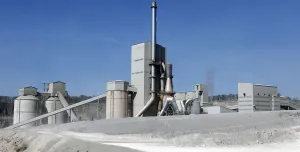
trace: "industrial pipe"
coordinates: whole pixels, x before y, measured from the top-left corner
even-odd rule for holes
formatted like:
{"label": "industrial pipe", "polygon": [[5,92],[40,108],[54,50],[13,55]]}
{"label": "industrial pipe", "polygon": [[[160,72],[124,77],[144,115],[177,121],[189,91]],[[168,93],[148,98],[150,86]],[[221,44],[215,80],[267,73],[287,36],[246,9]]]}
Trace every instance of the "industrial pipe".
{"label": "industrial pipe", "polygon": [[[63,106],[64,108],[69,106],[69,105],[63,94],[59,91],[57,93],[58,98]],[[72,121],[76,121],[77,119],[77,117],[74,111],[72,110],[74,109],[70,109],[70,111],[67,111],[68,114]]]}
{"label": "industrial pipe", "polygon": [[171,105],[172,105],[174,112],[173,110],[174,114],[178,115],[179,113],[179,109],[177,105],[176,101],[173,97],[174,100],[171,101]]}
{"label": "industrial pipe", "polygon": [[165,71],[166,73],[165,62],[162,60],[161,59],[161,64],[160,69],[161,73],[160,82],[160,97],[158,105],[158,114],[157,114],[159,117],[159,113],[160,114],[163,107],[163,101],[165,96],[164,91],[165,93]]}
{"label": "industrial pipe", "polygon": [[165,75],[166,69],[165,64],[162,60],[161,65],[161,76],[160,80],[161,78],[160,86],[161,84],[160,88],[161,86],[160,91],[162,93],[164,93],[165,89]]}
{"label": "industrial pipe", "polygon": [[185,105],[184,101],[186,100],[181,100],[180,103],[182,109],[182,113],[185,114],[186,114]]}
{"label": "industrial pipe", "polygon": [[166,111],[168,106],[169,106],[169,101],[166,101],[165,104],[164,104],[162,109],[160,113],[159,112],[159,116],[162,116],[165,111]]}
{"label": "industrial pipe", "polygon": [[185,104],[184,110],[186,115],[187,112],[187,109],[190,104],[194,102],[194,100],[192,99],[188,99]]}
{"label": "industrial pipe", "polygon": [[141,116],[152,104],[156,99],[157,98],[156,85],[155,87],[156,80],[156,76],[155,69],[156,71],[155,63],[156,43],[156,11],[157,7],[156,2],[152,2],[151,8],[152,10],[152,61],[153,63],[151,65],[151,97],[144,107],[142,109],[136,116],[137,117]]}
{"label": "industrial pipe", "polygon": [[167,64],[167,69],[166,73],[167,75],[167,79],[166,83],[165,92],[168,93],[172,94],[173,92],[172,76],[172,64]]}

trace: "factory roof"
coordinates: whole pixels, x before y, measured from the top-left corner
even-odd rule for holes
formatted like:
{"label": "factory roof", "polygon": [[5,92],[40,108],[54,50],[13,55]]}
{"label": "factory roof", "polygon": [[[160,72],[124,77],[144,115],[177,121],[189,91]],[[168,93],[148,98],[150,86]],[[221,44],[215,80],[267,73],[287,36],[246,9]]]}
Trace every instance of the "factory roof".
{"label": "factory roof", "polygon": [[[153,41],[146,41],[144,42],[135,43],[131,46],[133,46],[145,43],[151,43]],[[158,45],[162,47],[165,47],[163,45],[156,43],[156,45]]]}
{"label": "factory roof", "polygon": [[[32,86],[28,86],[23,88],[32,88],[37,89],[37,88]],[[22,87],[21,89],[23,89]]]}
{"label": "factory roof", "polygon": [[51,83],[63,83],[66,84],[64,82],[60,81],[56,81]]}

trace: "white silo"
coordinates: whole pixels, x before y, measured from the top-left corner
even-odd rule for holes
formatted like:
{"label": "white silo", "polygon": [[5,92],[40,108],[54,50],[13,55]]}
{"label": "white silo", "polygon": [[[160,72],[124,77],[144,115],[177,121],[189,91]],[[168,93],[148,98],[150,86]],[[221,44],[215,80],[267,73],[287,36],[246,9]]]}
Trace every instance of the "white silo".
{"label": "white silo", "polygon": [[[48,113],[59,109],[63,108],[63,106],[60,101],[57,97],[52,97],[48,98],[45,102],[45,106],[46,108]],[[60,124],[65,123],[65,112],[60,112],[62,113],[59,113],[55,115],[48,117],[48,124]]]}
{"label": "white silo", "polygon": [[125,81],[117,80],[118,81],[113,81],[107,82],[106,97],[106,119],[117,118],[123,118],[128,116],[128,95],[127,88],[129,84],[129,83]]}
{"label": "white silo", "polygon": [[[16,124],[21,122],[27,120],[31,119],[37,116],[37,112],[39,99],[36,97],[35,97],[37,94],[37,89],[33,87],[27,87],[19,90],[19,97],[15,99],[14,103],[14,107],[13,124]],[[22,128],[35,126],[37,124],[34,122],[23,126],[22,127]]]}
{"label": "white silo", "polygon": [[[66,84],[64,82],[58,81],[57,82],[53,82],[48,84],[48,92],[50,95],[50,96],[45,102],[45,106],[47,110],[48,113],[63,108],[63,106],[61,102],[57,96],[57,93],[60,92],[64,95],[62,96],[67,96],[66,88]],[[58,124],[65,123],[66,121],[66,112],[62,112],[55,115],[48,117],[48,124]]]}

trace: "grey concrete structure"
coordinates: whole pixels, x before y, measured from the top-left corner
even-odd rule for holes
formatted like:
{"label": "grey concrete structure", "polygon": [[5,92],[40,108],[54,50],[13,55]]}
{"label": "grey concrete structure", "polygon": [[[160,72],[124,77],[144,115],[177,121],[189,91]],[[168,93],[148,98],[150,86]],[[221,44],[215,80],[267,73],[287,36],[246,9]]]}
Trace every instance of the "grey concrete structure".
{"label": "grey concrete structure", "polygon": [[197,92],[195,91],[191,91],[187,92],[176,92],[174,96],[175,99],[178,100],[182,100],[193,99],[197,98]]}
{"label": "grey concrete structure", "polygon": [[200,114],[201,113],[201,109],[200,102],[196,100],[196,101],[193,102],[191,106],[191,111],[190,109],[191,112],[189,113],[194,114]]}
{"label": "grey concrete structure", "polygon": [[209,107],[203,107],[203,113],[209,114],[213,114],[228,113],[235,113],[236,111],[230,109],[220,106],[213,106]]}
{"label": "grey concrete structure", "polygon": [[[39,99],[36,97],[37,93],[37,88],[31,87],[27,87],[19,89],[19,97],[15,99],[14,103],[14,107],[13,124],[16,124],[33,118],[37,116],[38,115],[39,103]],[[27,127],[31,127],[36,125],[36,123],[34,121],[33,123],[29,123],[21,127],[23,127],[23,128]]]}
{"label": "grey concrete structure", "polygon": [[[32,95],[28,95],[26,96],[19,96],[14,102],[14,109],[13,124],[17,124],[24,121],[29,120],[36,117],[37,116],[37,112],[39,99]],[[23,126],[22,127],[22,128],[35,126],[37,124],[34,122],[30,123],[29,123]]]}
{"label": "grey concrete structure", "polygon": [[272,109],[277,110],[279,109],[277,108],[272,108],[272,97],[277,95],[278,94],[277,87],[275,86],[264,85],[247,83],[238,83],[238,98],[239,112],[245,112],[264,111],[272,111]]}
{"label": "grey concrete structure", "polygon": [[[201,101],[200,105],[203,106],[203,105],[208,103],[209,91],[208,85],[202,84],[196,84],[194,90],[194,91],[183,92],[179,92],[175,93],[174,97],[177,101],[182,100],[195,99],[199,99],[200,103]],[[201,91],[201,95],[200,93]]]}
{"label": "grey concrete structure", "polygon": [[[59,101],[58,97],[52,97],[48,98],[45,102],[45,106],[47,110],[48,113],[63,108],[63,104],[62,106],[60,99]],[[66,112],[62,112],[57,114],[56,114],[52,116],[48,117],[48,124],[60,124],[68,122],[66,120]]]}
{"label": "grey concrete structure", "polygon": [[[202,84],[197,84],[195,85],[196,97],[199,98],[200,98],[201,104],[202,107],[203,105],[203,103],[208,103],[209,95],[209,89],[208,85]],[[201,91],[201,95],[200,97],[200,93]]]}
{"label": "grey concrete structure", "polygon": [[129,98],[127,89],[129,85],[129,83],[125,81],[119,81],[121,80],[117,81],[111,81],[107,82],[106,91],[106,119],[117,118],[123,118],[128,117],[128,110],[132,110],[131,109],[128,104],[128,102]]}
{"label": "grey concrete structure", "polygon": [[57,82],[49,83],[48,86],[48,91],[47,91],[50,95],[51,96],[56,96],[57,92],[61,92],[66,98],[67,94],[66,89],[66,84],[64,82],[58,81]]}
{"label": "grey concrete structure", "polygon": [[[60,109],[69,105],[65,98],[63,98],[68,96],[66,90],[66,85],[64,82],[58,81],[57,82],[53,82],[48,84],[47,92],[47,96],[49,97],[45,102],[45,106],[47,110],[48,113]],[[75,112],[74,114],[73,109],[72,109],[67,112],[62,112],[52,116],[48,117],[48,124],[59,124],[67,122],[67,114],[68,114],[71,121],[75,121],[76,119]],[[71,117],[72,114],[72,119]]]}
{"label": "grey concrete structure", "polygon": [[[57,93],[58,99],[59,99],[62,106],[65,107],[69,106],[69,104],[66,99],[60,91]],[[73,109],[69,110],[67,112],[69,119],[69,120],[73,121],[77,121],[78,120],[76,115],[74,111],[73,110]]]}
{"label": "grey concrete structure", "polygon": [[[134,100],[133,105],[133,115],[134,115],[138,114],[141,109],[145,106],[146,102],[150,99],[151,81],[150,79],[151,75],[151,66],[149,65],[151,62],[151,57],[152,51],[151,42],[146,42],[144,43],[140,43],[132,46],[131,57],[131,84],[137,89],[137,93]],[[156,46],[156,61],[161,61],[165,62],[166,60],[166,48],[158,44]],[[154,103],[153,105],[154,107],[150,107],[148,111],[144,113],[144,116],[151,115],[156,115],[156,112],[150,111],[156,108]],[[156,71],[157,75],[156,77],[157,81],[155,82],[159,82],[160,77],[161,73],[159,68],[157,68]],[[160,82],[155,85],[158,88],[155,90],[160,90]]]}
{"label": "grey concrete structure", "polygon": [[18,128],[18,127],[26,125],[40,120],[54,115],[65,111],[68,110],[81,106],[94,101],[102,98],[106,97],[106,94],[102,94],[104,95],[101,95],[85,100],[75,104],[71,105],[67,107],[62,108],[52,112],[47,113],[31,119],[27,120],[21,122],[8,127],[6,128],[9,129]]}
{"label": "grey concrete structure", "polygon": [[27,87],[19,89],[19,96],[23,96],[30,95],[36,96],[37,94],[37,88],[30,86],[28,87]]}

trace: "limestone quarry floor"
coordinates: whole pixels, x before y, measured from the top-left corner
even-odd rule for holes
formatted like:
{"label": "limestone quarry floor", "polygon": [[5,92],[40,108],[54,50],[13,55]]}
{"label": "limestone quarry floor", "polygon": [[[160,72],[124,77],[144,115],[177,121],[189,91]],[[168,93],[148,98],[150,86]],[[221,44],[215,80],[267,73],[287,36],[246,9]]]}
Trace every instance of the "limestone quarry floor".
{"label": "limestone quarry floor", "polygon": [[5,129],[0,130],[0,152],[99,152],[130,152],[147,151],[152,152],[173,150],[172,152],[182,151],[189,152],[204,150],[207,152],[245,152],[262,151],[266,152],[270,151],[274,152],[278,151],[300,152],[300,146],[299,134],[300,130],[300,111],[284,111],[280,112],[235,113],[226,114],[208,115],[178,116],[166,117],[131,118],[78,122],[59,125],[48,125],[32,128],[11,130]]}

